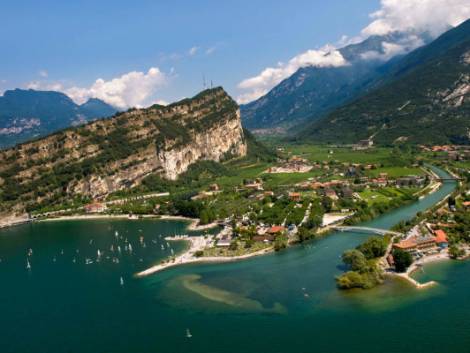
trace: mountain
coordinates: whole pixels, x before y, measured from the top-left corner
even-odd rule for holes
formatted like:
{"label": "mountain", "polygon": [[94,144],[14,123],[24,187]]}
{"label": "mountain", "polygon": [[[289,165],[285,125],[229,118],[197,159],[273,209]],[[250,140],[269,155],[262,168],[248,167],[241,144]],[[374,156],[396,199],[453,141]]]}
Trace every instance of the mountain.
{"label": "mountain", "polygon": [[63,93],[51,91],[41,91],[16,89],[7,91],[0,98],[0,148],[4,148],[29,139],[46,135],[58,130],[90,121],[99,118],[110,116],[116,113],[116,109],[109,105],[98,99],[91,99],[82,105],[78,105]]}
{"label": "mountain", "polygon": [[168,106],[155,105],[146,109],[133,109],[110,118],[98,120],[81,126],[66,129],[44,138],[22,144],[0,152],[0,212],[15,209],[19,211],[66,201],[75,197],[102,198],[115,191],[138,185],[148,176],[153,174],[173,181],[191,165],[202,160],[219,161],[247,155],[247,146],[240,119],[240,113],[237,105],[221,87],[204,91],[191,99],[186,99]]}
{"label": "mountain", "polygon": [[[398,46],[406,48],[413,44],[407,42],[407,36],[397,32],[384,36],[372,36],[362,42],[346,46],[338,51],[349,64],[341,67],[331,67],[321,68],[312,66],[301,68],[291,76],[272,89],[268,94],[251,103],[241,106],[242,120],[245,127],[254,130],[258,129],[289,128],[296,125],[302,126],[302,122],[314,120],[323,116],[328,112],[361,94],[376,82],[387,68],[382,65],[393,56],[386,51],[386,46]],[[424,35],[421,40],[428,40]]]}
{"label": "mountain", "polygon": [[388,67],[381,80],[381,85],[363,96],[336,110],[323,119],[315,121],[298,135],[300,139],[318,142],[353,143],[372,136],[375,141],[382,144],[392,144],[398,142],[405,142],[430,144],[459,143],[469,143],[470,119],[470,19],[459,26],[447,32],[431,43],[414,51]]}

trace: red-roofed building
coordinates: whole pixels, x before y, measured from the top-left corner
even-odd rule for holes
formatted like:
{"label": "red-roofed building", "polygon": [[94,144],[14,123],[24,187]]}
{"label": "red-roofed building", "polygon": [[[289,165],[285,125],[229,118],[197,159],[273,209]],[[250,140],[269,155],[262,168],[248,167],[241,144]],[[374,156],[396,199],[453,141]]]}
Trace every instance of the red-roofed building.
{"label": "red-roofed building", "polygon": [[435,236],[435,240],[436,244],[442,248],[444,248],[448,246],[448,242],[447,235],[444,231],[439,229],[434,232]]}
{"label": "red-roofed building", "polygon": [[101,203],[97,202],[93,202],[95,203],[91,203],[84,206],[84,209],[86,213],[99,213],[104,212],[107,208],[106,204]]}
{"label": "red-roofed building", "polygon": [[272,227],[268,229],[267,233],[272,234],[279,234],[285,232],[285,227],[281,226],[272,226]]}
{"label": "red-roofed building", "polygon": [[415,251],[417,248],[417,242],[409,239],[405,239],[407,240],[403,240],[393,245],[394,248],[403,250],[409,252]]}
{"label": "red-roofed building", "polygon": [[301,194],[297,192],[293,192],[289,193],[289,199],[292,201],[298,202],[301,201]]}

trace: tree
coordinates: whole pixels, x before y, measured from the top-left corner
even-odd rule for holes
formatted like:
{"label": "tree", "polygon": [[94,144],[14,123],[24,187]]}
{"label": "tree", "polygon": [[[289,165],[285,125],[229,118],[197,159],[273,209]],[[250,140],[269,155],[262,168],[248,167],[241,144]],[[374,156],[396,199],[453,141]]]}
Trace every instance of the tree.
{"label": "tree", "polygon": [[352,271],[362,271],[366,269],[367,267],[367,260],[363,253],[355,249],[353,250],[349,250],[343,253],[342,258],[343,262],[350,267]]}
{"label": "tree", "polygon": [[387,243],[385,239],[380,237],[372,237],[368,239],[367,240],[367,241],[357,247],[356,249],[363,253],[366,258],[368,259],[372,259],[380,257],[384,255],[386,251],[387,247]]}
{"label": "tree", "polygon": [[287,246],[287,237],[283,236],[277,236],[274,242],[274,249],[275,251],[279,251],[286,248]]}
{"label": "tree", "polygon": [[449,256],[453,259],[457,259],[465,255],[465,250],[460,248],[456,245],[454,244],[449,247]]}
{"label": "tree", "polygon": [[395,249],[392,253],[395,265],[395,270],[398,272],[406,272],[409,266],[413,263],[413,259],[410,253],[407,252],[400,249]]}
{"label": "tree", "polygon": [[235,240],[234,240],[230,243],[229,248],[229,250],[234,251],[236,251],[238,248],[238,242]]}

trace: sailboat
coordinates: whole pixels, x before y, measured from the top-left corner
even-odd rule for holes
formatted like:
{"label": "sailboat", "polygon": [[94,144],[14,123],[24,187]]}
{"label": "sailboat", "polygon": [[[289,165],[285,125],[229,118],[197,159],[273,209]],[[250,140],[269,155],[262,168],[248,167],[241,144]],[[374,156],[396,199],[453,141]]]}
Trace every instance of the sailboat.
{"label": "sailboat", "polygon": [[31,266],[29,260],[27,260],[26,269],[31,270]]}
{"label": "sailboat", "polygon": [[191,338],[192,336],[192,335],[189,329],[186,329],[186,336],[187,338]]}
{"label": "sailboat", "polygon": [[122,275],[120,278],[120,285],[123,286],[124,285],[124,281]]}

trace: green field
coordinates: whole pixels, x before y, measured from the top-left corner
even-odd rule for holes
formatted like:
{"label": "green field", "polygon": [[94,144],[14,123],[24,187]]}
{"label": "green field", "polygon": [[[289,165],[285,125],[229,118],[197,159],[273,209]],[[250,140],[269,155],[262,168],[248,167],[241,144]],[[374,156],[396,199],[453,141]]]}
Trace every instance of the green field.
{"label": "green field", "polygon": [[425,175],[424,171],[420,168],[410,167],[382,167],[384,168],[379,168],[366,171],[366,175],[369,176],[374,177],[378,177],[380,173],[387,173],[389,177],[394,178],[406,176],[411,175]]}
{"label": "green field", "polygon": [[388,164],[393,156],[393,150],[389,148],[375,148],[368,150],[358,151],[354,151],[350,148],[343,147],[339,148],[332,148],[324,146],[308,145],[289,145],[285,147],[286,154],[290,152],[291,155],[297,155],[307,159],[311,162],[329,160],[335,160],[340,162],[353,163],[366,163],[377,164],[382,163],[386,165]]}

